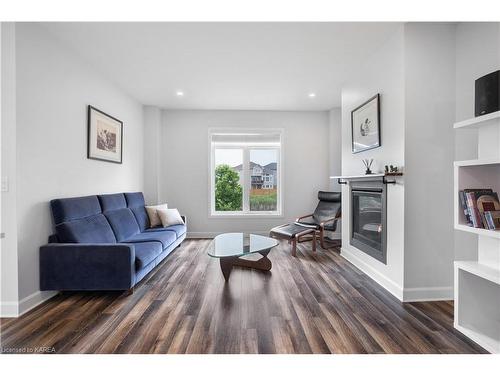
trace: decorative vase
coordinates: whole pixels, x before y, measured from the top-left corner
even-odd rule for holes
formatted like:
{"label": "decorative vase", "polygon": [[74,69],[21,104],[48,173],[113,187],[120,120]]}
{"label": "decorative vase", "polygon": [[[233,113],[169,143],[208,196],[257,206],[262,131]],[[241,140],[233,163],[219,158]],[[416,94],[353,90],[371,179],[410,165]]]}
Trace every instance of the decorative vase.
{"label": "decorative vase", "polygon": [[369,175],[372,174],[372,173],[371,169],[370,169],[373,162],[373,159],[362,159],[363,163],[366,168],[365,173],[365,175]]}

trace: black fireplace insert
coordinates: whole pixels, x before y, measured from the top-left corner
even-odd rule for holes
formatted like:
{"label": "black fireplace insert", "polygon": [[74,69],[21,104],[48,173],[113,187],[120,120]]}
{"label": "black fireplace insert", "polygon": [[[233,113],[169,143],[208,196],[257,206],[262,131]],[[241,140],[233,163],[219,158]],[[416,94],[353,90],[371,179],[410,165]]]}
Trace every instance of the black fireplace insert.
{"label": "black fireplace insert", "polygon": [[386,185],[377,181],[353,181],[351,185],[351,233],[350,244],[360,250],[385,264],[387,263],[386,246]]}

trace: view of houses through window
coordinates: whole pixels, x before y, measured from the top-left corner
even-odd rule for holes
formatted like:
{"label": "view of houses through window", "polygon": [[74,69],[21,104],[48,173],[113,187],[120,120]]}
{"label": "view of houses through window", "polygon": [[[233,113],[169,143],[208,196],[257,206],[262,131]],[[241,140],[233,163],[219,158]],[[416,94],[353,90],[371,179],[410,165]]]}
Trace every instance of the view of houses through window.
{"label": "view of houses through window", "polygon": [[278,151],[277,149],[265,150],[257,149],[259,150],[250,150],[250,160],[249,164],[251,181],[251,187],[249,195],[250,211],[277,211],[277,169]]}
{"label": "view of houses through window", "polygon": [[250,142],[224,142],[212,143],[213,176],[212,187],[213,213],[239,213],[243,214],[264,213],[276,214],[280,212],[279,187],[279,180],[280,142],[258,142],[254,140]]}

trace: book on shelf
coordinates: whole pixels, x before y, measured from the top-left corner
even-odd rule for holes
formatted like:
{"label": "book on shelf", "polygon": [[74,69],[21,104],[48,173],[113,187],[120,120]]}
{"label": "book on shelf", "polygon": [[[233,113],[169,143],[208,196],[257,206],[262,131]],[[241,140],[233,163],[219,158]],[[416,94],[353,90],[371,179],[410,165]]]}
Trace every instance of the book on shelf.
{"label": "book on shelf", "polygon": [[472,226],[472,221],[469,209],[467,203],[467,199],[463,190],[460,190],[459,193],[460,203],[466,219],[467,223],[467,225]]}
{"label": "book on shelf", "polygon": [[488,225],[488,229],[493,230],[499,230],[500,228],[500,211],[496,210],[494,211],[485,211],[485,213],[484,214]]}
{"label": "book on shelf", "polygon": [[477,194],[487,194],[493,191],[490,189],[464,189],[465,198],[468,212],[469,212],[470,220],[471,225],[476,228],[483,228],[481,216],[478,208],[477,201]]}
{"label": "book on shelf", "polygon": [[493,215],[489,213],[500,211],[500,206],[498,194],[491,189],[464,189],[459,192],[460,203],[462,208],[468,225],[477,228],[481,228],[494,230],[498,229],[494,220],[499,218],[496,214]]}

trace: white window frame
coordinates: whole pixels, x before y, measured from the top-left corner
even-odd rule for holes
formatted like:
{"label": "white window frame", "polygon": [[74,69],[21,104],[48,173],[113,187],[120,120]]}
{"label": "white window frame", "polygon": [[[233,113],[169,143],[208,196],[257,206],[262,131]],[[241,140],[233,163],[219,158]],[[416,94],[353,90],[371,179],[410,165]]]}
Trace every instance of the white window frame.
{"label": "white window frame", "polygon": [[[249,129],[233,128],[210,128],[208,136],[209,168],[209,217],[214,218],[240,217],[245,218],[283,217],[283,180],[284,160],[283,156],[284,152],[284,129],[271,129],[253,128]],[[243,190],[243,207],[242,211],[215,211],[215,148],[220,149],[239,149],[243,150],[241,183]],[[276,174],[277,196],[277,211],[250,211],[249,202],[249,193],[251,186],[251,176],[250,169],[244,166],[249,166],[250,151],[256,149],[277,149],[277,169]],[[260,134],[264,135],[271,133],[280,135],[280,145],[247,145],[242,143],[233,145],[218,145],[216,147],[212,141],[212,136],[216,134]]]}

